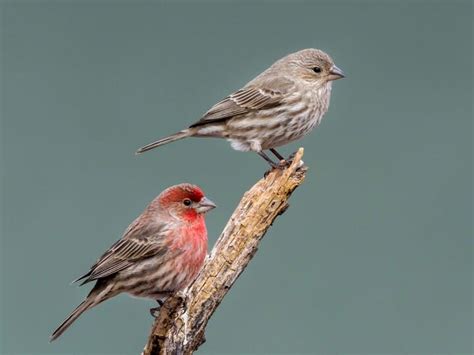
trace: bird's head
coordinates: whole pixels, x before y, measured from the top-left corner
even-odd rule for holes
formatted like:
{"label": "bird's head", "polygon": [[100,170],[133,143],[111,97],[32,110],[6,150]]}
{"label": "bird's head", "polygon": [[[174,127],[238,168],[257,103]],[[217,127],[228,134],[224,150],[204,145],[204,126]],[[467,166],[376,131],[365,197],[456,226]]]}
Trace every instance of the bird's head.
{"label": "bird's head", "polygon": [[216,207],[214,203],[204,195],[202,189],[195,185],[185,183],[172,186],[163,191],[157,198],[157,202],[161,210],[167,211],[171,215],[179,219],[191,221],[195,220],[198,216],[202,215]]}
{"label": "bird's head", "polygon": [[306,49],[290,54],[275,63],[275,66],[282,66],[286,67],[293,77],[318,86],[328,83],[334,80],[340,79],[345,76],[342,70],[335,65],[331,57],[326,53],[318,49],[311,49]]}

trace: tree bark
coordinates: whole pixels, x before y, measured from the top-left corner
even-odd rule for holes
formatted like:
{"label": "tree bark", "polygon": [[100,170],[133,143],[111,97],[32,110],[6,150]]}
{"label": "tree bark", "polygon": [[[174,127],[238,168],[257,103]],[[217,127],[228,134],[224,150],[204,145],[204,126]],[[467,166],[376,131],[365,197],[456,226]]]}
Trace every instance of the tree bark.
{"label": "tree bark", "polygon": [[175,295],[168,298],[162,307],[153,327],[147,343],[143,352],[144,355],[167,354],[192,354],[205,340],[205,328],[210,318],[228,291],[256,253],[260,241],[275,219],[288,209],[288,200],[291,194],[305,179],[306,167],[300,167],[304,148],[300,148],[295,155],[291,164],[287,168],[282,170],[274,169],[258,182],[248,191],[244,195],[216,243],[203,268],[195,281],[183,295]]}

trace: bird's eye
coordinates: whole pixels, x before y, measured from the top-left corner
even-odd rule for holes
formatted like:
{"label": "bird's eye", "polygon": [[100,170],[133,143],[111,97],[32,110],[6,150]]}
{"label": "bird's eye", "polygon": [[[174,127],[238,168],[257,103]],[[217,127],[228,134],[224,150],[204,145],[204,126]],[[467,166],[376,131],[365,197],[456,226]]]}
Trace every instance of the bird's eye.
{"label": "bird's eye", "polygon": [[311,69],[316,73],[320,73],[321,72],[321,68],[319,67],[315,67]]}
{"label": "bird's eye", "polygon": [[190,206],[192,202],[190,199],[187,198],[183,200],[183,204],[186,206]]}

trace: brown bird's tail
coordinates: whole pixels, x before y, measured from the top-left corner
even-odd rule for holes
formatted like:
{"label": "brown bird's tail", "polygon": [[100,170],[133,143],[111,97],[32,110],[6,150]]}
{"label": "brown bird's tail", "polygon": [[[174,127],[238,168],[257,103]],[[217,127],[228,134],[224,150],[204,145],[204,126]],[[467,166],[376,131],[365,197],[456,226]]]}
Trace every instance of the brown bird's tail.
{"label": "brown bird's tail", "polygon": [[89,298],[87,298],[62,322],[62,323],[52,334],[50,338],[50,342],[54,341],[56,339],[63,334],[72,323],[84,312],[95,305],[93,301]]}
{"label": "brown bird's tail", "polygon": [[185,129],[174,134],[161,139],[142,147],[136,151],[136,154],[138,154],[151,150],[155,148],[175,141],[192,136],[194,134],[194,130],[190,129]]}

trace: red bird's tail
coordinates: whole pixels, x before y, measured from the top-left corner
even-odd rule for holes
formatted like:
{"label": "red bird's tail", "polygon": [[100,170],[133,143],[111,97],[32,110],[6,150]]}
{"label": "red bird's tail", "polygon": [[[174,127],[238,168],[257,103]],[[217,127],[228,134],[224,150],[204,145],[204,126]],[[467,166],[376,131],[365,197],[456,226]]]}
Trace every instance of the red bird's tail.
{"label": "red bird's tail", "polygon": [[151,150],[155,148],[172,142],[192,136],[194,132],[190,129],[186,129],[166,137],[149,144],[137,150],[136,154],[138,154]]}

